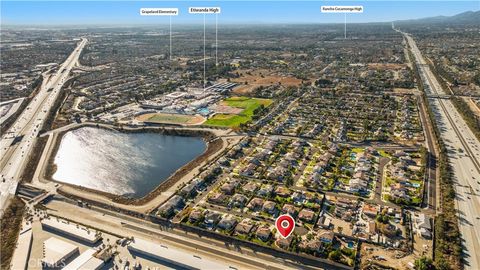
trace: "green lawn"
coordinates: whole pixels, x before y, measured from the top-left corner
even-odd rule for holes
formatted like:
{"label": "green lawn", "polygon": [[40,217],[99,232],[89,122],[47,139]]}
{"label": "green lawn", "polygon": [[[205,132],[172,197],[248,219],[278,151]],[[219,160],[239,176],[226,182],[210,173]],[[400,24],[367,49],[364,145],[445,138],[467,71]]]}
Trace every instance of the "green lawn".
{"label": "green lawn", "polygon": [[378,150],[378,152],[380,156],[390,158],[391,156],[391,155],[387,153],[383,150]]}
{"label": "green lawn", "polygon": [[232,107],[240,108],[244,109],[241,113],[237,115],[229,114],[217,114],[212,117],[205,122],[205,125],[217,126],[228,127],[237,127],[241,124],[251,121],[253,115],[255,110],[262,105],[268,107],[273,101],[269,99],[265,99],[242,97],[232,97],[224,100],[225,104]]}
{"label": "green lawn", "polygon": [[418,205],[422,202],[422,198],[418,197],[413,197],[412,200],[412,204],[417,205]]}
{"label": "green lawn", "polygon": [[364,149],[359,147],[355,147],[357,148],[353,148],[352,151],[353,152],[357,154],[364,152]]}

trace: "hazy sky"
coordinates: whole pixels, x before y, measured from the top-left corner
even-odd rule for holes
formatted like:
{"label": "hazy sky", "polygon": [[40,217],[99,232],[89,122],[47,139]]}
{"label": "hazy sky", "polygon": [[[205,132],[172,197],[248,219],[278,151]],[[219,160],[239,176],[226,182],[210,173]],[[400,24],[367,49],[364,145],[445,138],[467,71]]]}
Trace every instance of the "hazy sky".
{"label": "hazy sky", "polygon": [[[124,25],[147,24],[159,24],[168,23],[169,18],[161,16],[139,16],[139,9],[143,7],[178,7],[180,15],[172,18],[174,23],[195,24],[203,22],[203,15],[188,14],[188,6],[200,6],[205,7],[218,6],[222,8],[222,13],[218,15],[219,24],[227,23],[340,23],[344,21],[344,14],[321,14],[320,5],[364,5],[364,14],[347,14],[347,22],[381,22],[405,19],[411,19],[443,15],[447,16],[471,10],[480,10],[480,0],[470,1],[342,1],[204,1],[66,1],[5,1],[1,0],[1,24],[52,25],[89,24],[120,24]],[[215,15],[207,15],[207,20],[213,23]]]}

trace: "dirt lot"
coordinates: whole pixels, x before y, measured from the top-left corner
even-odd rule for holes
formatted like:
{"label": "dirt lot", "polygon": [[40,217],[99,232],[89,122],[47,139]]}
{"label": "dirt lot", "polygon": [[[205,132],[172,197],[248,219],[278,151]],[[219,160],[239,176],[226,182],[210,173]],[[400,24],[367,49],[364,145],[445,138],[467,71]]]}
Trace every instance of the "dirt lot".
{"label": "dirt lot", "polygon": [[474,100],[471,98],[464,98],[465,101],[469,106],[473,113],[479,117],[480,117],[480,106],[476,104]]}
{"label": "dirt lot", "polygon": [[[267,86],[274,85],[279,83],[286,86],[297,86],[301,84],[302,80],[292,77],[288,76],[284,76],[278,75],[273,72],[266,70],[265,69],[252,71],[250,70],[239,70],[238,72],[241,76],[238,78],[232,79],[232,82],[236,82],[241,84],[232,91],[237,94],[243,94],[248,93],[252,91],[259,86]],[[249,84],[245,84],[246,81]]]}
{"label": "dirt lot", "polygon": [[427,240],[422,238],[417,235],[415,235],[414,238],[414,254],[418,256],[419,257],[423,256],[432,257],[433,253],[432,246],[432,241]]}
{"label": "dirt lot", "polygon": [[409,261],[413,263],[415,259],[413,254],[401,258],[400,253],[395,250],[391,249],[387,250],[387,249],[370,244],[363,243],[361,247],[361,258],[362,264],[361,262],[362,267],[372,261],[378,264],[390,267],[401,270],[410,269],[408,265]]}
{"label": "dirt lot", "polygon": [[394,88],[393,91],[396,94],[420,94],[420,92],[414,88],[408,89],[410,88]]}
{"label": "dirt lot", "polygon": [[327,214],[331,219],[331,221],[334,227],[334,232],[340,232],[338,231],[341,226],[342,234],[349,236],[353,236],[352,228],[350,227],[351,223],[345,221],[335,217],[329,214]]}
{"label": "dirt lot", "polygon": [[406,67],[408,65],[404,64],[400,64],[386,63],[369,63],[368,66],[369,68],[378,69],[390,69],[388,70],[395,69],[401,69]]}
{"label": "dirt lot", "polygon": [[258,87],[258,85],[254,85],[252,84],[246,85],[242,84],[234,88],[233,93],[238,94],[244,94],[252,92],[254,89]]}

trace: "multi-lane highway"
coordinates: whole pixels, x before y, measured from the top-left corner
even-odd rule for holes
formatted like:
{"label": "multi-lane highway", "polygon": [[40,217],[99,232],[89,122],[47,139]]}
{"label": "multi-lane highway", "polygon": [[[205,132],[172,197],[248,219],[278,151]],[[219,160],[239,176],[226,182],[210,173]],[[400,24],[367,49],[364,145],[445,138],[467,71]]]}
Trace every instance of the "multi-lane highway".
{"label": "multi-lane highway", "polygon": [[[456,193],[456,203],[459,219],[459,226],[463,241],[465,258],[465,269],[480,269],[480,253],[477,252],[480,248],[480,208],[480,143],[456,109],[451,101],[447,99],[437,98],[430,98],[429,102],[434,112],[437,125],[440,130],[441,136],[447,147],[449,160],[452,166],[454,176]],[[403,33],[409,44],[421,77],[425,86],[425,93],[432,96],[438,95],[443,96],[451,93],[446,93],[426,63],[414,40],[409,34]]]}
{"label": "multi-lane highway", "polygon": [[15,193],[19,179],[21,176],[38,134],[48,115],[50,110],[58,97],[63,84],[67,81],[71,70],[74,66],[78,64],[78,59],[87,41],[84,37],[79,43],[75,49],[66,60],[58,69],[56,73],[50,76],[44,75],[44,80],[38,93],[31,101],[12,126],[0,140],[0,152],[1,156],[0,163],[0,215],[1,215],[8,199],[11,195]]}

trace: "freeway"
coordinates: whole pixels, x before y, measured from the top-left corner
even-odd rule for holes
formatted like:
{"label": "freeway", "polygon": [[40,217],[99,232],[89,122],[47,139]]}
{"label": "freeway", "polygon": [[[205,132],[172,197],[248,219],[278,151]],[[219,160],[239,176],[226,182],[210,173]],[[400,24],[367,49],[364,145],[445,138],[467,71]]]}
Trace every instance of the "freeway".
{"label": "freeway", "polygon": [[[474,251],[480,250],[480,230],[475,229],[480,227],[480,143],[449,99],[428,99],[429,102],[432,107],[442,139],[446,145],[449,159],[454,177],[456,193],[456,205],[458,213],[460,230],[464,247],[464,259],[465,269],[480,269],[480,254]],[[428,95],[445,95],[446,93],[426,63],[412,37],[408,34],[402,32],[409,44],[419,70],[420,75],[425,86],[425,93]]]}
{"label": "freeway", "polygon": [[0,139],[0,151],[1,155],[0,166],[1,173],[0,192],[0,215],[2,214],[10,196],[16,193],[17,186],[29,156],[35,144],[35,141],[50,111],[59,95],[61,88],[68,79],[71,69],[78,64],[78,59],[80,54],[88,40],[83,37],[76,48],[59,68],[57,72],[51,76],[44,75],[44,80],[37,95],[28,105],[5,135]]}

